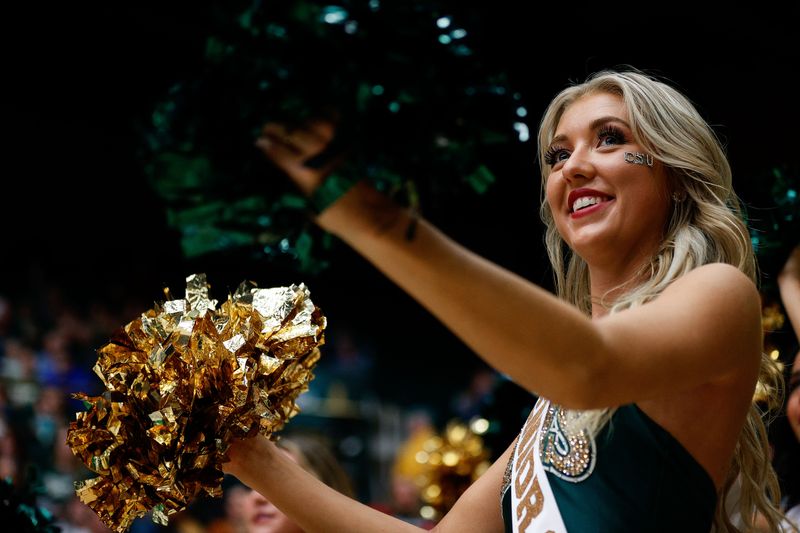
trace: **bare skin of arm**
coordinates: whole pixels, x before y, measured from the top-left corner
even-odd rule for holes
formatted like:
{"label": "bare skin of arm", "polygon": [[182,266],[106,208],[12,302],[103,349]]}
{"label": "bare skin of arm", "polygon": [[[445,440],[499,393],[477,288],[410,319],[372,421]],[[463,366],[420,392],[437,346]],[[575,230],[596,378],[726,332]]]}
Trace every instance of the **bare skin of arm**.
{"label": "bare skin of arm", "polygon": [[791,253],[778,277],[778,284],[782,302],[797,338],[800,339],[800,244],[793,249]]}
{"label": "bare skin of arm", "polygon": [[[424,530],[353,500],[328,487],[289,458],[267,439],[261,436],[234,443],[229,452],[231,461],[224,465],[226,472],[233,475],[269,500],[295,521],[304,531],[326,533],[344,532],[351,533],[404,533]],[[503,473],[512,450],[510,446],[503,455],[465,492],[451,510],[433,530],[442,533],[503,533],[503,525],[500,513],[500,491]]]}
{"label": "bare skin of arm", "polygon": [[425,221],[418,221],[415,240],[407,241],[404,233],[411,216],[362,182],[317,218],[321,226],[342,238],[437,317],[492,366],[512,377],[516,382],[567,407],[583,409],[613,406],[674,391],[677,383],[686,389],[729,376],[744,364],[751,370],[757,367],[760,353],[759,296],[755,286],[739,271],[727,265],[706,265],[679,279],[652,303],[594,321],[543,289],[463,248]]}

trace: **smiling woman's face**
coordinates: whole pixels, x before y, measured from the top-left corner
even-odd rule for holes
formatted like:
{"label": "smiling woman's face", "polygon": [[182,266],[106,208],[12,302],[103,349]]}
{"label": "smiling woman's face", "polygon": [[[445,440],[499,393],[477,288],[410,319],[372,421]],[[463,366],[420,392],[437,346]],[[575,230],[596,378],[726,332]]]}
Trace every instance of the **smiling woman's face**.
{"label": "smiling woman's face", "polygon": [[626,153],[643,153],[643,149],[633,138],[625,105],[620,96],[602,92],[588,94],[574,101],[563,113],[545,158],[550,168],[546,183],[546,196],[558,231],[569,246],[588,262],[603,261],[610,257],[615,262],[630,262],[654,251],[662,239],[670,204],[667,183],[661,164],[657,161],[653,166],[632,163]]}

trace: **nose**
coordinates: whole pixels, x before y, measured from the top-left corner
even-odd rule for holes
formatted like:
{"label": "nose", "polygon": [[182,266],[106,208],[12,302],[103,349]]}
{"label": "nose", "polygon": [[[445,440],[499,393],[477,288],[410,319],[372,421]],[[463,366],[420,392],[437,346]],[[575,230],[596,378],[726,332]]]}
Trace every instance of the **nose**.
{"label": "nose", "polygon": [[268,510],[279,511],[279,510],[272,502],[268,500],[264,500],[264,507]]}
{"label": "nose", "polygon": [[259,493],[252,489],[248,495],[248,498],[251,504],[255,506],[269,505],[270,502]]}
{"label": "nose", "polygon": [[589,149],[576,147],[562,166],[562,175],[567,181],[584,180],[588,180],[594,177],[596,170],[591,158],[591,153]]}

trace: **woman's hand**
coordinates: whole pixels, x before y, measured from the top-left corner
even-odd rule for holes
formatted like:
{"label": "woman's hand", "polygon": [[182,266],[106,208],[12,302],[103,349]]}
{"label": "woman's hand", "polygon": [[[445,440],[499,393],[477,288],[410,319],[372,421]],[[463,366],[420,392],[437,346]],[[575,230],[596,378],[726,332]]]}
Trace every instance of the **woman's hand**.
{"label": "woman's hand", "polygon": [[[255,144],[278,168],[285,172],[307,198],[311,200],[310,204],[318,214],[314,220],[321,228],[346,240],[360,233],[372,234],[385,231],[388,224],[398,219],[398,205],[356,176],[329,176],[346,159],[347,153],[341,143],[341,132],[335,120],[321,118],[308,121],[301,127],[289,128],[283,124],[274,122],[266,124]],[[317,190],[327,178],[329,180],[321,190]]]}
{"label": "woman's hand", "polygon": [[335,159],[318,168],[314,168],[306,164],[309,160],[323,152],[329,145],[334,138],[335,128],[334,124],[328,120],[319,119],[310,121],[303,126],[291,129],[280,123],[267,123],[263,128],[260,136],[254,144],[279,168],[284,171],[306,196],[310,196],[322,182],[325,177],[340,163],[341,157]]}
{"label": "woman's hand", "polygon": [[270,454],[277,450],[275,444],[265,437],[259,434],[254,437],[241,440],[237,440],[233,441],[228,450],[227,454],[230,460],[222,464],[223,471],[234,476],[245,484],[250,485],[247,478],[259,469],[255,467],[258,462],[268,458]]}

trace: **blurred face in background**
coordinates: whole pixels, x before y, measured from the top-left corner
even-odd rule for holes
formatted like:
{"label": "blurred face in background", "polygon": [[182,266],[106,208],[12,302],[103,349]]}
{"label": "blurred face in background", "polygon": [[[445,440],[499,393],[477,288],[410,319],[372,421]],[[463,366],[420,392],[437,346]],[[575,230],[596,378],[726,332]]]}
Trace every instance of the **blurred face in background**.
{"label": "blurred face in background", "polygon": [[[303,533],[302,529],[270,502],[257,492],[251,489],[248,494],[243,498],[243,514],[245,530],[248,533]],[[300,462],[289,451],[281,450],[296,462]]]}

